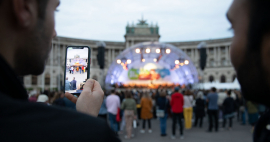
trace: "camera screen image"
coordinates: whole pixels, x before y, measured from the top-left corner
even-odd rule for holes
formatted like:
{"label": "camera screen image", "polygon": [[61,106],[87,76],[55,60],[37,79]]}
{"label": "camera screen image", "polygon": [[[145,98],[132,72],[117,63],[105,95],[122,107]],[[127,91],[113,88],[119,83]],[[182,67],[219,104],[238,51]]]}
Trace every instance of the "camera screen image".
{"label": "camera screen image", "polygon": [[67,49],[66,73],[65,84],[65,92],[74,93],[81,93],[83,89],[83,87],[87,79],[88,66],[88,52],[89,48],[77,49],[71,47]]}

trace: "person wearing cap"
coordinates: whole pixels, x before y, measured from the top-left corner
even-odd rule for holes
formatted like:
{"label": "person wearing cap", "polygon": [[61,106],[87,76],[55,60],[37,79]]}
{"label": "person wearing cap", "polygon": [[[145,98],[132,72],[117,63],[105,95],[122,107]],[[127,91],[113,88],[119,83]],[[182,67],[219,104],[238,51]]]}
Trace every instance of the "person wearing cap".
{"label": "person wearing cap", "polygon": [[180,128],[180,133],[181,137],[179,138],[184,139],[183,132],[183,125],[182,121],[183,117],[183,111],[184,99],[182,94],[180,92],[179,94],[179,89],[180,88],[176,87],[174,88],[174,92],[171,97],[171,102],[170,102],[172,110],[173,116],[172,130],[172,134],[171,138],[174,139],[175,139],[175,131],[177,123],[177,119],[178,120]]}
{"label": "person wearing cap", "polygon": [[49,100],[48,96],[44,94],[40,94],[37,99],[37,102],[42,103],[49,105]]}

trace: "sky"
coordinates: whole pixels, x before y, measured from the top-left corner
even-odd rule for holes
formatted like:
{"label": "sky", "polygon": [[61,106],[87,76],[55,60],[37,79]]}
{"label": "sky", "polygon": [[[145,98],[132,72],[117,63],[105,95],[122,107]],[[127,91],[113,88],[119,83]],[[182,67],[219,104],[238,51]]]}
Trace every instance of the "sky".
{"label": "sky", "polygon": [[85,49],[69,49],[67,54],[67,58],[74,58],[75,55],[80,55],[80,58],[88,58],[88,48],[83,48]]}
{"label": "sky", "polygon": [[163,42],[184,41],[205,40],[232,37],[233,33],[229,31],[230,25],[225,16],[233,0],[61,0],[61,3],[56,14],[56,27],[57,35],[59,36],[83,39],[110,41],[117,41],[124,42],[125,28],[127,23],[132,24],[132,23],[137,24],[139,19],[143,16],[147,21],[148,24],[158,25],[160,29],[159,32],[161,36],[160,41]]}

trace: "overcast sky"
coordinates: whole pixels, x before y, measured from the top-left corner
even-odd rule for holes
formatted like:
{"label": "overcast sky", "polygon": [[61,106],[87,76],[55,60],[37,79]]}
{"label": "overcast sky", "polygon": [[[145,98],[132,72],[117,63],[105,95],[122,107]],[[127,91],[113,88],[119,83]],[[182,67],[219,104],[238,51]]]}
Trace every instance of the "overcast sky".
{"label": "overcast sky", "polygon": [[85,39],[112,41],[124,41],[125,27],[127,23],[132,24],[132,22],[137,23],[142,16],[147,20],[148,24],[158,24],[160,28],[160,34],[161,36],[160,41],[186,41],[208,39],[215,39],[219,38],[232,37],[232,32],[228,30],[230,25],[225,16],[228,9],[233,0],[61,0],[59,10],[56,14],[56,25],[57,35],[60,36]]}

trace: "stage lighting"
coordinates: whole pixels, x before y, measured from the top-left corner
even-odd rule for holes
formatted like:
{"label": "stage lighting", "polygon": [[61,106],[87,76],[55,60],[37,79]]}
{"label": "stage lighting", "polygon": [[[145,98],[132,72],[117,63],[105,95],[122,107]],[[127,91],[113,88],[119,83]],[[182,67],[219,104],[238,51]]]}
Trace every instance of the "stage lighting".
{"label": "stage lighting", "polygon": [[161,50],[160,49],[156,49],[156,53],[160,53]]}
{"label": "stage lighting", "polygon": [[129,58],[127,61],[127,64],[130,64],[131,62],[131,60]]}
{"label": "stage lighting", "polygon": [[145,59],[142,59],[142,62],[145,62]]}
{"label": "stage lighting", "polygon": [[186,60],[183,62],[187,65],[190,63],[188,62],[190,61]]}
{"label": "stage lighting", "polygon": [[124,66],[124,63],[121,63],[122,66]]}
{"label": "stage lighting", "polygon": [[179,64],[179,60],[175,60],[175,64]]}
{"label": "stage lighting", "polygon": [[136,53],[140,53],[140,49],[138,47],[135,51]]}
{"label": "stage lighting", "polygon": [[166,49],[166,53],[168,54],[172,52],[171,51],[170,49]]}
{"label": "stage lighting", "polygon": [[157,62],[157,59],[155,58],[152,60],[155,62]]}
{"label": "stage lighting", "polygon": [[147,53],[151,53],[149,52],[151,51],[148,47],[145,52]]}
{"label": "stage lighting", "polygon": [[185,65],[183,64],[185,63],[180,63],[181,66]]}
{"label": "stage lighting", "polygon": [[120,58],[119,60],[118,58],[117,63],[120,64],[121,62]]}

